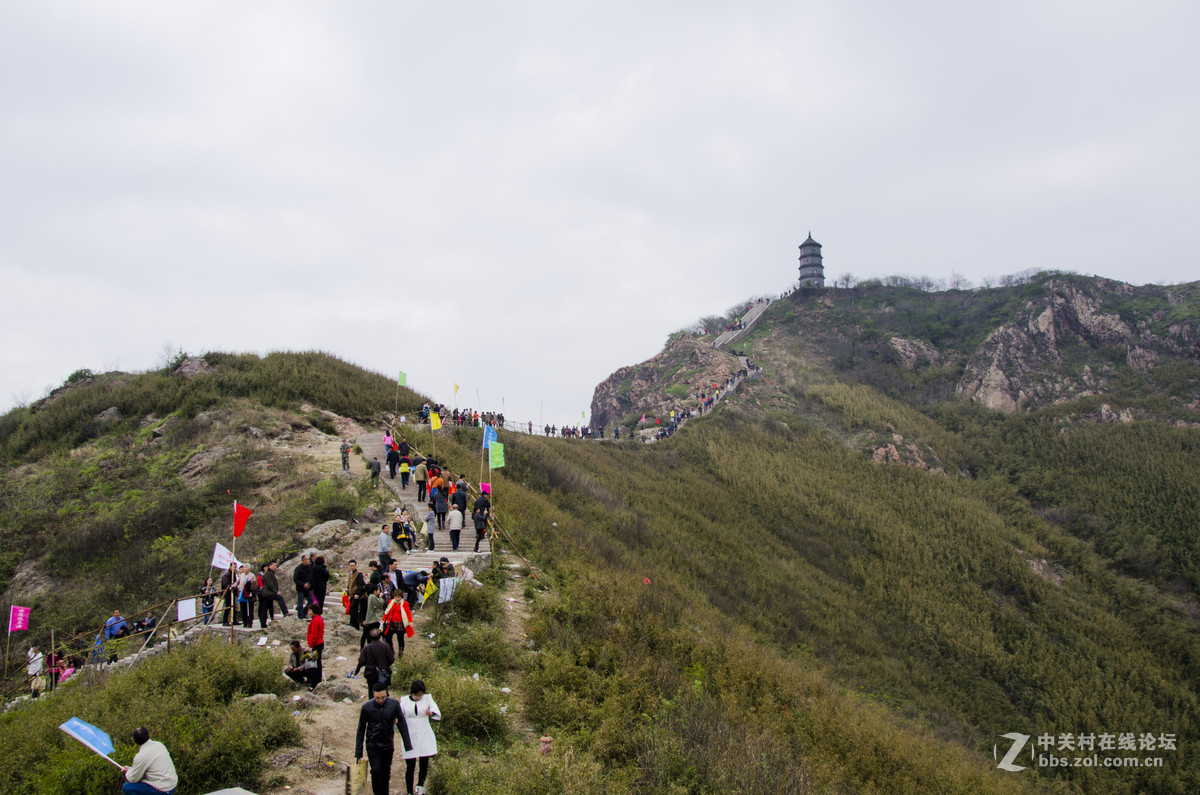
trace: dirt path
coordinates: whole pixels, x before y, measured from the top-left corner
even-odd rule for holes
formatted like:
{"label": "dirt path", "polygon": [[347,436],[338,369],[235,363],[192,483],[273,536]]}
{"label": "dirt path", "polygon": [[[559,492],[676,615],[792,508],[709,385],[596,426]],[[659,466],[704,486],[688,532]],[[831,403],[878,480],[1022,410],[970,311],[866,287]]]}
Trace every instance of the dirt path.
{"label": "dirt path", "polygon": [[[339,600],[345,577],[331,581],[324,614],[326,622],[325,681],[311,694],[299,687],[288,697],[305,733],[302,745],[276,753],[266,777],[272,784],[262,790],[263,795],[341,795],[345,792],[346,764],[352,761],[359,710],[366,697],[365,680],[344,678],[355,666],[359,649],[359,632],[350,627]],[[528,640],[525,630],[530,608],[525,597],[525,588],[532,580],[520,559],[498,548],[495,564],[508,574],[501,596],[505,614],[500,627],[514,649],[524,649]],[[459,553],[451,552],[445,533],[435,534],[436,550],[400,557],[402,569],[430,568],[437,557],[447,556],[459,571],[465,562],[477,575],[486,564],[487,542],[482,543],[478,559],[473,553],[474,533],[465,529]],[[339,561],[336,573],[343,574],[347,560],[355,557],[364,571],[366,561],[374,559],[378,526],[362,523],[334,549]],[[436,631],[432,610],[415,612],[415,636],[406,643],[404,658],[433,663],[433,650],[428,643],[428,633]],[[268,646],[283,668],[288,640],[304,639],[306,624],[293,616],[268,627]],[[355,426],[348,429],[363,449],[363,456],[351,455],[352,474],[366,476],[365,459],[378,454],[383,461],[381,433]],[[293,452],[311,456],[323,470],[340,471],[339,440],[329,436],[326,443],[297,448]],[[534,735],[520,708],[520,671],[513,671],[506,685],[514,694],[509,715],[512,728],[527,738]],[[414,486],[401,490],[399,477],[390,482],[385,467],[381,481],[412,514],[416,508]],[[404,766],[398,756],[393,766],[392,791],[402,793]]]}

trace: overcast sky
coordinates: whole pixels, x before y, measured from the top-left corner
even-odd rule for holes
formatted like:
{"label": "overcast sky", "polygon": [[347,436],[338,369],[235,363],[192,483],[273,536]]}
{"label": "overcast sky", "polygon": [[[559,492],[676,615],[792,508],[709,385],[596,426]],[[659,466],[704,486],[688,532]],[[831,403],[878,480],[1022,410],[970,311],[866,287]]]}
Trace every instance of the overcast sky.
{"label": "overcast sky", "polygon": [[810,231],[824,247],[826,276],[962,275],[973,281],[1032,268],[1064,269],[1142,284],[1196,280],[1200,121],[1200,4],[1193,2],[637,2],[70,2],[0,0],[0,408],[37,398],[77,368],[143,370],[161,364],[166,344],[192,352],[322,349],[383,373],[408,372],[409,385],[440,400],[474,406],[505,407],[509,419],[577,422],[600,379],[660,351],[667,334],[754,294],[779,293],[796,283],[798,246]]}

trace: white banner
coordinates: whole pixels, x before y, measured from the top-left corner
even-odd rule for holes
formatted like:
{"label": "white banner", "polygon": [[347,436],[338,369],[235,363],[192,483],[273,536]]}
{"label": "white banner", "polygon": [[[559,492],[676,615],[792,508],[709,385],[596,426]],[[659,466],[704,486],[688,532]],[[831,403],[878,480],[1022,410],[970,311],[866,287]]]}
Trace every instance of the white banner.
{"label": "white banner", "polygon": [[181,622],[195,619],[197,615],[195,599],[188,599],[178,602],[177,607],[178,614],[176,619]]}
{"label": "white banner", "polygon": [[458,576],[450,578],[443,578],[438,581],[438,604],[450,602],[457,587],[461,580]]}
{"label": "white banner", "polygon": [[217,542],[215,545],[211,566],[224,570],[229,568],[231,564],[236,563],[240,566],[242,562],[235,559],[231,550]]}

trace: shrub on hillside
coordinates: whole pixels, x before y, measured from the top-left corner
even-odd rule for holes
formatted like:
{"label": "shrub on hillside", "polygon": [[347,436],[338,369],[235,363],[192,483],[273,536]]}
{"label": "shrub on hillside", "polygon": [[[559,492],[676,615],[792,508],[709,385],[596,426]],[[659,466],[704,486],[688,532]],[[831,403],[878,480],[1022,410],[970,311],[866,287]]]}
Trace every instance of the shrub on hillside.
{"label": "shrub on hillside", "polygon": [[[424,679],[429,692],[438,704],[442,714],[438,732],[441,741],[467,748],[474,748],[476,743],[498,741],[504,738],[509,728],[505,711],[501,710],[504,698],[497,688],[486,682],[463,677],[457,674],[434,673]],[[398,693],[408,691],[408,682],[398,682]]]}
{"label": "shrub on hillside", "polygon": [[453,757],[441,758],[431,769],[428,788],[433,792],[485,792],[494,795],[603,795],[607,793],[622,793],[631,791],[630,782],[607,778],[601,766],[586,752],[560,741],[549,755],[541,755],[532,745],[522,744],[511,746],[502,753],[489,759],[489,764],[468,766]]}
{"label": "shrub on hillside", "polygon": [[319,483],[310,488],[307,495],[308,504],[311,515],[320,522],[338,519],[347,520],[355,517],[360,510],[361,502],[357,492],[346,488],[339,480],[331,478]]}
{"label": "shrub on hillside", "polygon": [[100,685],[67,684],[51,695],[0,716],[0,777],[7,791],[84,795],[114,792],[117,772],[57,727],[73,715],[98,726],[114,738],[114,760],[128,765],[136,750],[130,735],[140,725],[169,748],[180,777],[179,795],[204,792],[234,785],[255,787],[261,784],[263,762],[269,750],[300,741],[300,729],[282,703],[250,703],[241,699],[260,692],[282,693],[287,687],[274,657],[240,647],[230,647],[218,642],[207,642],[145,661],[134,669],[110,677]]}
{"label": "shrub on hillside", "polygon": [[435,655],[436,659],[469,672],[480,672],[494,677],[501,676],[516,665],[516,657],[503,633],[499,628],[487,626],[469,626],[461,632],[444,638],[440,641]]}
{"label": "shrub on hillside", "polygon": [[487,585],[481,588],[465,584],[456,589],[447,612],[445,605],[439,605],[439,610],[443,614],[445,622],[458,624],[495,623],[503,613],[498,591],[494,587]]}

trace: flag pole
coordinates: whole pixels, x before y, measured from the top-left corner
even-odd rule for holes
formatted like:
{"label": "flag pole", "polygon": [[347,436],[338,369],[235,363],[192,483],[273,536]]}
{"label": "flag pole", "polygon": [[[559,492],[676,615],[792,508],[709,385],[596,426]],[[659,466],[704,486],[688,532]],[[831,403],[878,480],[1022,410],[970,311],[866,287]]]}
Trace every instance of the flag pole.
{"label": "flag pole", "polygon": [[12,603],[10,599],[8,627],[6,643],[5,662],[5,671],[4,678],[8,679],[9,660],[12,625]]}
{"label": "flag pole", "polygon": [[[494,518],[496,511],[496,491],[494,477],[491,466],[490,453],[491,452],[489,448],[489,473],[490,497],[491,507],[489,513],[489,519]],[[493,527],[489,541],[489,566],[494,568],[495,564],[495,530]]]}
{"label": "flag pole", "polygon": [[[234,641],[234,628],[238,621],[238,602],[236,598],[236,575],[231,574],[230,591],[229,595],[230,607],[230,631],[229,642],[232,647]],[[236,568],[236,541],[237,535],[233,534],[231,544],[231,568]],[[235,498],[234,503],[234,520],[236,526],[237,506],[237,502]]]}

